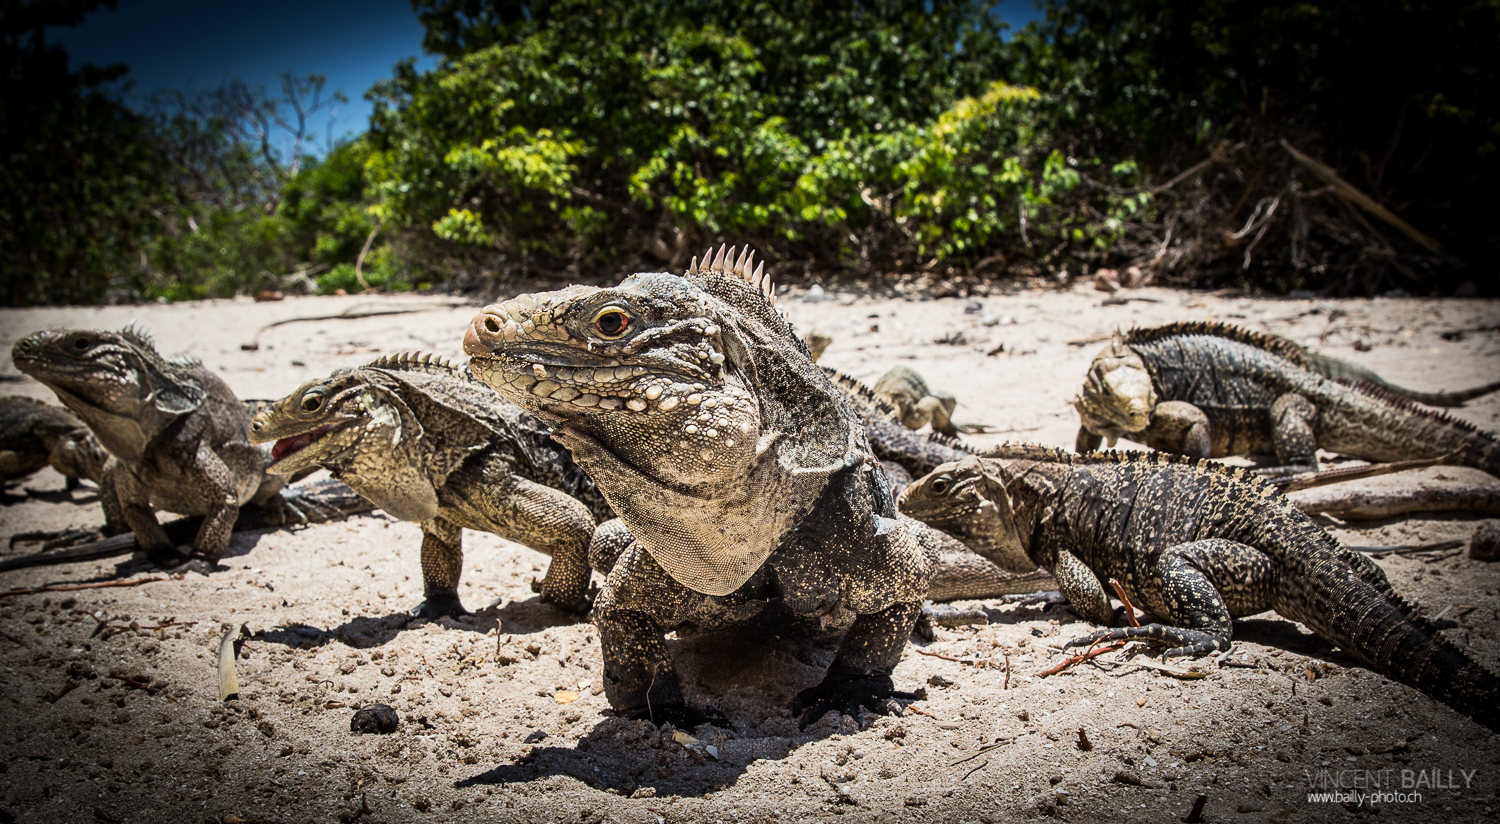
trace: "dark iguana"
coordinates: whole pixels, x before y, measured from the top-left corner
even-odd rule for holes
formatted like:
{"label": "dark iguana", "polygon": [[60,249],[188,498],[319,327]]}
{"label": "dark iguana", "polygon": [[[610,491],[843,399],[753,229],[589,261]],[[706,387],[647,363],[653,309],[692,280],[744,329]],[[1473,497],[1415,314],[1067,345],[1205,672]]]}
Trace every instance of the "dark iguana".
{"label": "dark iguana", "polygon": [[606,502],[564,449],[550,439],[548,426],[475,380],[461,367],[429,355],[413,353],[384,357],[365,366],[335,371],[330,377],[309,381],[253,418],[252,437],[259,442],[275,441],[270,472],[286,474],[319,465],[396,518],[422,523],[421,561],[425,600],[414,612],[423,618],[465,613],[456,590],[462,570],[462,528],[486,531],[529,546],[553,557],[543,582],[532,584],[543,600],[574,612],[587,611],[590,601],[588,551],[596,520],[614,517]]}
{"label": "dark iguana", "polygon": [[1303,350],[1284,339],[1217,323],[1178,323],[1120,334],[1094,359],[1081,394],[1074,402],[1081,420],[1076,450],[1084,453],[1123,436],[1165,451],[1200,457],[1217,457],[1274,451],[1283,472],[1316,469],[1318,447],[1378,462],[1448,456],[1449,462],[1469,466],[1500,476],[1500,441],[1471,425],[1363,385],[1352,387],[1328,380],[1304,367]]}
{"label": "dark iguana", "polygon": [[66,478],[68,490],[75,489],[80,478],[99,483],[107,454],[80,419],[67,410],[30,398],[19,396],[0,397],[0,480],[6,481],[26,476],[49,465]]}
{"label": "dark iguana", "polygon": [[[1246,470],[1156,453],[1095,453],[1081,456],[1045,447],[1005,447],[1006,454],[1030,454],[1012,461],[973,457],[940,468],[907,488],[900,501],[901,511],[953,535],[1006,570],[1040,566],[1052,572],[1076,612],[1088,621],[1113,627],[1070,642],[1069,646],[1119,639],[1148,639],[1169,645],[1164,657],[1229,650],[1234,618],[1270,610],[1304,624],[1369,667],[1443,701],[1492,729],[1500,729],[1500,679],[1436,634],[1436,628],[1395,592],[1382,570],[1369,559],[1342,546],[1263,481]],[[1111,577],[1120,581],[1130,600],[1162,621],[1139,627],[1121,626],[1105,585]]]}
{"label": "dark iguana", "polygon": [[157,520],[152,507],[205,518],[190,546],[193,565],[213,564],[226,549],[240,505],[277,506],[284,479],[264,475],[264,453],[249,441],[249,415],[225,383],[193,358],[162,358],[149,336],[133,327],[122,331],[72,330],[41,331],[21,339],[13,346],[12,359],[19,370],[46,385],[88,427],[109,455],[99,479],[107,527],[116,531],[128,527],[154,564],[174,565],[184,560]]}
{"label": "dark iguana", "polygon": [[909,367],[898,365],[889,370],[878,380],[873,389],[876,396],[898,410],[900,422],[909,429],[916,430],[929,423],[933,431],[951,437],[957,436],[958,430],[951,420],[958,401],[951,393],[931,389],[921,375]]}
{"label": "dark iguana", "polygon": [[823,682],[799,694],[795,707],[809,721],[829,710],[884,709],[897,697],[890,675],[922,606],[931,567],[921,525],[899,517],[860,421],[772,304],[770,283],[747,250],[737,257],[721,248],[713,260],[695,261],[685,276],[639,273],[613,288],[574,286],[557,292],[529,294],[485,308],[473,321],[464,340],[473,373],[509,399],[558,425],[555,434],[600,488],[635,540],[618,558],[595,605],[609,702],[619,711],[681,725],[704,718],[687,706],[662,638],[666,630],[690,621],[701,625],[746,621],[771,608],[836,623],[853,618]]}

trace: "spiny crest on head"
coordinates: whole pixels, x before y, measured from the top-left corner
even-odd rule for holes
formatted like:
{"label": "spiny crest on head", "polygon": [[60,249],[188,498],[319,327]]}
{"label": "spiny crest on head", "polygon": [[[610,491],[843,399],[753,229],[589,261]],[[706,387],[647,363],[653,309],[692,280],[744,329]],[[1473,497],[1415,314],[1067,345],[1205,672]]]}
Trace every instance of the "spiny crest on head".
{"label": "spiny crest on head", "polygon": [[1150,342],[1176,336],[1201,335],[1224,338],[1251,346],[1281,357],[1305,368],[1307,364],[1307,351],[1302,347],[1284,338],[1217,321],[1184,321],[1146,328],[1133,328],[1123,336],[1123,342],[1127,345]]}
{"label": "spiny crest on head", "polygon": [[766,299],[769,305],[775,306],[775,294],[774,285],[770,277],[764,273],[764,260],[757,265],[754,260],[755,254],[747,245],[735,257],[735,249],[722,244],[716,255],[711,248],[705,251],[700,266],[700,259],[695,255],[686,274],[713,271],[737,276],[756,288]]}
{"label": "spiny crest on head", "polygon": [[120,335],[133,345],[139,348],[147,350],[153,353],[157,352],[156,345],[152,336],[145,328],[133,320],[121,330]]}
{"label": "spiny crest on head", "polygon": [[1342,378],[1334,381],[1360,394],[1389,405],[1409,414],[1430,419],[1469,433],[1494,441],[1498,439],[1495,433],[1483,430],[1468,421],[1457,418],[1447,413],[1424,406],[1413,400],[1393,393],[1382,387],[1362,381],[1354,381]]}

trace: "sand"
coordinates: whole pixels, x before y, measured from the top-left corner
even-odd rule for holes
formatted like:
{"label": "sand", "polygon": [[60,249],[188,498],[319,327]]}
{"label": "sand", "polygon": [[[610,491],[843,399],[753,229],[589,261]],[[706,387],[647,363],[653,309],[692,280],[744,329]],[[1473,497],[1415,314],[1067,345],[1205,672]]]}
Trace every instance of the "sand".
{"label": "sand", "polygon": [[[788,647],[725,632],[670,640],[690,701],[720,707],[736,727],[684,743],[671,732],[613,716],[601,692],[601,660],[594,627],[537,602],[527,583],[545,569],[545,556],[487,534],[467,533],[462,599],[479,614],[463,620],[408,621],[421,595],[418,527],[377,514],[335,524],[236,535],[219,571],[130,587],[0,596],[0,821],[439,821],[616,822],[1182,820],[1203,796],[1203,821],[1476,820],[1499,810],[1500,746],[1489,731],[1419,693],[1364,669],[1299,626],[1270,614],[1239,622],[1231,657],[1175,663],[1203,674],[1189,681],[1143,665],[1151,659],[1119,652],[1044,679],[1033,676],[1060,659],[1059,644],[1090,629],[1065,606],[1048,600],[980,602],[989,625],[939,630],[936,642],[912,642],[893,676],[899,688],[928,691],[902,718],[829,716],[802,732],[788,710],[795,692],[819,681],[832,643]],[[902,362],[959,396],[958,421],[990,424],[979,444],[1021,439],[1071,447],[1078,423],[1069,403],[1099,342],[1075,343],[1124,326],[1213,317],[1289,336],[1419,388],[1458,388],[1498,377],[1500,335],[1475,329],[1500,320],[1500,301],[1434,299],[1296,300],[1143,289],[1117,305],[1084,283],[1068,289],[924,300],[864,296],[833,288],[815,303],[795,289],[780,299],[797,328],[835,337],[823,361],[870,381]],[[119,327],[132,320],[153,331],[163,352],[197,355],[244,397],[279,398],[303,381],[398,350],[429,349],[454,357],[475,304],[439,297],[381,296],[0,311],[0,345],[44,327]],[[1388,556],[1378,561],[1403,593],[1459,622],[1448,637],[1490,667],[1500,666],[1500,568],[1457,553],[1435,558]],[[48,469],[8,488],[0,534],[103,523],[92,487],[69,493]],[[1427,544],[1468,537],[1492,519],[1448,514],[1370,522],[1323,521],[1340,540],[1357,545]],[[136,560],[6,572],[0,589],[162,577]],[[220,703],[215,663],[221,634],[243,623],[251,634],[238,661],[240,698]],[[392,735],[356,735],[349,730],[355,708],[378,701],[396,708],[402,723]],[[1439,485],[1486,479],[1480,473],[1444,467],[1380,483]],[[1500,428],[1500,399],[1485,398],[1453,413],[1491,431]],[[353,309],[421,311],[261,327],[273,322]],[[3,364],[4,391],[46,399],[49,393]],[[1323,791],[1383,793],[1372,807],[1310,798]]]}

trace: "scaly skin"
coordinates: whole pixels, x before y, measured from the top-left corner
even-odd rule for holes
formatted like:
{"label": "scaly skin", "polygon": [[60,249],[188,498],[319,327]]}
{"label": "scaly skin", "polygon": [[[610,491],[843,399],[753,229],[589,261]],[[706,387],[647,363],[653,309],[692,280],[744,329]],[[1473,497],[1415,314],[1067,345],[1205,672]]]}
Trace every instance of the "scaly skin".
{"label": "scaly skin", "polygon": [[685,276],[637,273],[615,288],[573,287],[556,292],[526,295],[486,308],[474,319],[464,341],[474,374],[509,399],[559,426],[554,435],[593,478],[635,539],[618,557],[594,608],[605,662],[605,693],[617,711],[688,724],[706,717],[687,707],[662,638],[665,630],[683,623],[747,622],[778,598],[785,611],[828,621],[853,617],[832,667],[821,683],[797,696],[806,722],[829,710],[886,709],[897,694],[889,678],[926,594],[930,562],[920,526],[897,516],[882,473],[855,415],[772,305],[770,284],[743,254],[737,260],[721,248],[713,262],[695,263]]}
{"label": "scaly skin", "polygon": [[586,476],[550,438],[546,425],[472,379],[465,369],[431,356],[412,353],[386,357],[359,368],[337,370],[331,377],[306,382],[293,393],[261,410],[252,421],[252,437],[259,442],[274,442],[272,473],[289,474],[320,466],[396,518],[419,522],[423,533],[421,560],[425,601],[412,611],[421,618],[467,613],[456,593],[462,569],[461,529],[482,530],[532,547],[553,558],[543,582],[532,584],[543,600],[575,613],[587,612],[591,599],[588,551],[597,515],[607,519],[613,515]]}
{"label": "scaly skin", "polygon": [[876,396],[898,410],[900,422],[909,429],[916,430],[929,423],[934,431],[949,437],[957,436],[958,431],[951,419],[957,404],[956,398],[951,394],[943,391],[930,389],[921,375],[909,367],[899,365],[892,368],[878,380],[873,390]]}
{"label": "scaly skin", "polygon": [[125,331],[67,330],[38,332],[19,340],[12,349],[16,368],[52,389],[63,403],[87,425],[110,456],[100,475],[101,499],[108,525],[128,527],[153,563],[174,564],[182,559],[153,513],[152,507],[205,518],[191,545],[195,568],[211,568],[226,548],[241,504],[273,504],[284,481],[264,475],[264,454],[249,441],[249,417],[228,386],[194,359],[165,360],[146,334],[128,327]]}
{"label": "scaly skin", "polygon": [[1304,349],[1304,367],[1331,380],[1348,385],[1367,385],[1395,397],[1430,406],[1445,407],[1461,407],[1468,401],[1500,390],[1500,380],[1467,389],[1449,392],[1428,392],[1406,388],[1389,382],[1372,370],[1355,363],[1310,350]]}
{"label": "scaly skin", "polygon": [[1082,422],[1076,448],[1082,453],[1123,436],[1160,450],[1199,457],[1218,457],[1273,452],[1282,466],[1265,471],[1279,473],[1316,470],[1318,447],[1378,462],[1441,457],[1500,476],[1500,440],[1470,425],[1368,386],[1345,386],[1302,367],[1305,351],[1286,340],[1220,324],[1186,323],[1136,330],[1116,338],[1095,359],[1076,404]]}
{"label": "scaly skin", "polygon": [[[904,513],[950,533],[1006,569],[1035,563],[1052,572],[1076,612],[1090,622],[1116,627],[1073,640],[1069,646],[1109,640],[1148,639],[1170,645],[1164,657],[1229,650],[1233,618],[1273,609],[1284,617],[1301,622],[1372,669],[1433,696],[1493,730],[1500,729],[1500,679],[1445,640],[1394,591],[1381,569],[1364,556],[1346,549],[1266,484],[1245,470],[1159,454],[1097,453],[1083,456],[1034,446],[1027,457],[1010,461],[973,457],[942,467],[908,487],[899,504]],[[1162,621],[1140,627],[1121,627],[1105,586],[1110,577],[1119,580],[1131,601]]]}
{"label": "scaly skin", "polygon": [[80,419],[67,410],[21,396],[0,397],[0,480],[10,480],[26,476],[49,464],[67,479],[67,489],[75,489],[80,478],[99,483],[108,456]]}

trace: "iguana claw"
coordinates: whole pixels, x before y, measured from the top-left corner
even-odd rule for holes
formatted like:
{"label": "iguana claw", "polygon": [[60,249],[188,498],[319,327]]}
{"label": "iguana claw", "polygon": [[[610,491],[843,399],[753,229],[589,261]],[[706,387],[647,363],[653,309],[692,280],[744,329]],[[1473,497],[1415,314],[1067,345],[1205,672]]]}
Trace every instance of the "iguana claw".
{"label": "iguana claw", "polygon": [[847,674],[830,672],[819,685],[800,691],[793,705],[794,714],[800,714],[799,729],[804,729],[830,711],[837,711],[855,717],[862,708],[878,714],[891,715],[905,708],[903,703],[926,699],[925,690],[906,692],[895,690],[889,674]]}
{"label": "iguana claw", "polygon": [[456,592],[429,592],[423,602],[410,611],[411,617],[421,619],[434,620],[440,617],[451,617],[474,614],[463,606]]}
{"label": "iguana claw", "polygon": [[669,704],[642,709],[630,715],[630,720],[646,720],[658,725],[668,725],[684,731],[690,731],[702,724],[707,724],[725,729],[736,730],[733,724],[721,713],[716,710],[696,710],[685,704]]}

